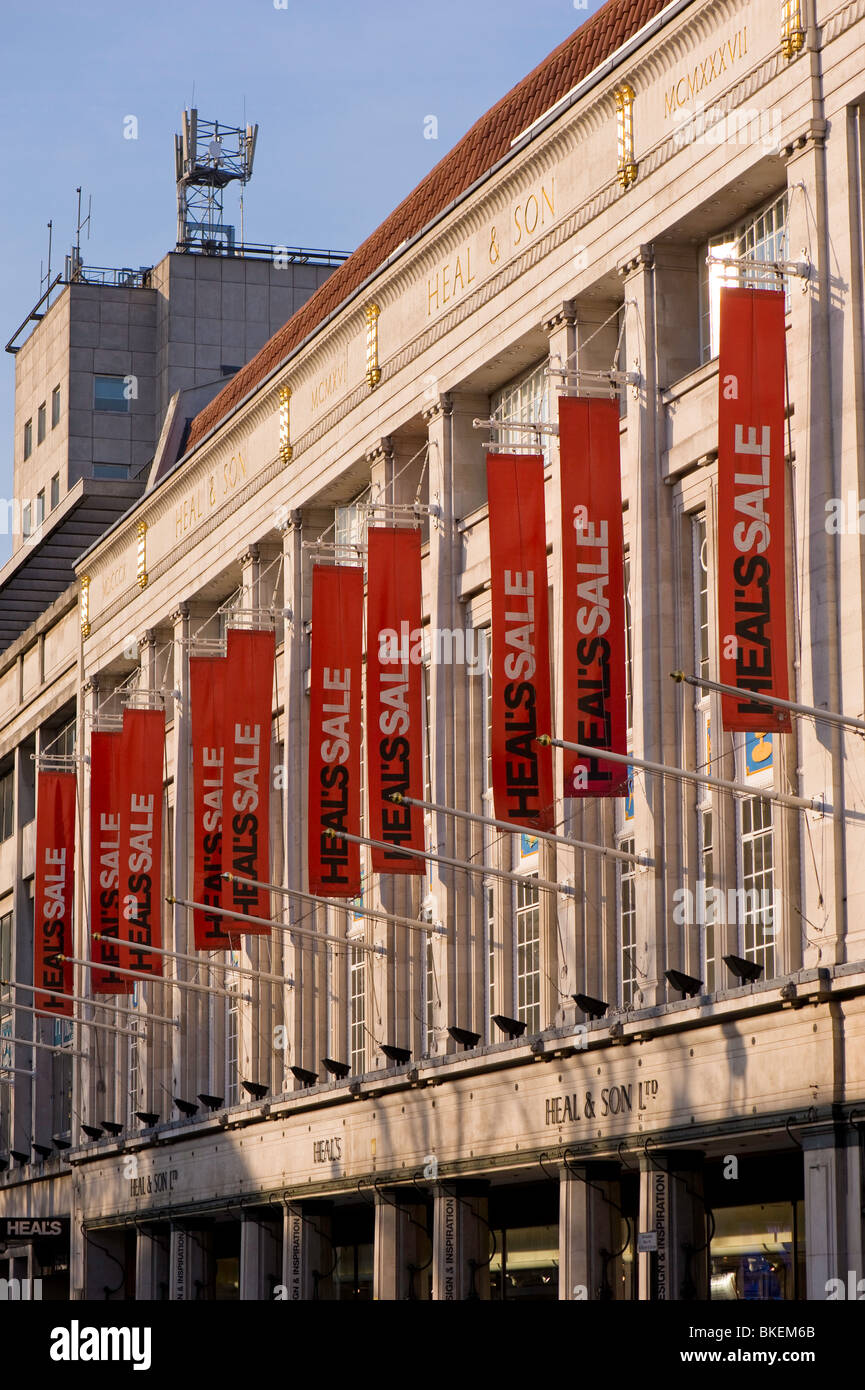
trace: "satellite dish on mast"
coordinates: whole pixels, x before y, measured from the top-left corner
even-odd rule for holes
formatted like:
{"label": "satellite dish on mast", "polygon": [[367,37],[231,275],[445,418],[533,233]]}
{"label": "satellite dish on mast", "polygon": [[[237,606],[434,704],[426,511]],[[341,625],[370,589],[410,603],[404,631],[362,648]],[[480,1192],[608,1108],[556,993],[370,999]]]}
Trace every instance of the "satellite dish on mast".
{"label": "satellite dish on mast", "polygon": [[208,145],[208,154],[215,163],[219,161],[222,156],[222,146],[219,138],[213,138]]}

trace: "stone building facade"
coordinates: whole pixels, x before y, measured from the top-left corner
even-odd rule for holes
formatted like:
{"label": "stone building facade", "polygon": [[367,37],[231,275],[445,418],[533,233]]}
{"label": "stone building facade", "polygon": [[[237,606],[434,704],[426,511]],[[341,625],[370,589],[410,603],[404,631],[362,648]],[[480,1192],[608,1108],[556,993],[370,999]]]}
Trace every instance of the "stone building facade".
{"label": "stone building facade", "polygon": [[[430,811],[428,848],[481,870],[430,863],[424,880],[367,875],[357,910],[272,896],[275,930],[233,954],[194,958],[189,910],[166,905],[166,979],[142,986],[118,1015],[80,1006],[120,1031],[74,1025],[67,1137],[49,1051],[3,1092],[33,1087],[34,1109],[13,1107],[10,1148],[66,1138],[72,1147],[0,1175],[0,1216],[60,1220],[62,1234],[7,1241],[10,1274],[52,1269],[73,1298],[308,1298],[823,1299],[863,1265],[865,958],[859,734],[805,717],[785,736],[724,734],[716,698],[669,681],[674,669],[716,678],[717,290],[742,278],[787,289],[789,628],[796,700],[863,716],[863,566],[858,516],[863,450],[863,4],[611,0],[494,108],[194,420],[183,452],[75,562],[77,582],[21,639],[66,653],[28,676],[23,649],[10,688],[33,690],[27,721],[13,703],[2,736],[20,774],[67,717],[76,729],[85,864],[88,733],[132,700],[166,707],[165,877],[170,895],[190,896],[189,652],[216,650],[232,624],[275,627],[273,881],[304,892],[311,562],[335,543],[362,559],[369,508],[416,507],[423,530],[428,801],[491,818],[487,666],[479,633],[491,624],[484,448],[536,439],[545,452],[556,728],[561,726],[559,454],[552,426],[560,387],[596,372],[619,397],[629,618],[630,748],[636,757],[736,780],[753,790],[738,795],[636,771],[628,799],[558,804],[557,826],[592,849],[576,850]],[[32,825],[0,847],[16,980],[27,980],[26,878],[32,871]],[[680,999],[664,973],[675,968],[701,981],[695,996]],[[351,938],[348,948],[291,935],[291,924]],[[80,873],[78,955],[86,955],[87,893]],[[761,966],[758,979],[742,985],[723,957]],[[811,812],[771,801],[772,790],[814,799]],[[526,1023],[523,1037],[505,1038],[494,1014]],[[322,1058],[345,1059],[348,1076],[329,1080]],[[459,1048],[449,1028],[478,1033],[477,1047]],[[576,1006],[578,993],[604,1003],[596,1018]],[[121,1127],[86,1143],[80,1125]],[[413,925],[365,917],[361,908],[397,915]],[[408,1049],[410,1060],[395,1064],[380,1045]],[[52,1253],[71,1221],[65,1262]],[[249,1100],[243,1080],[268,1088]]]}

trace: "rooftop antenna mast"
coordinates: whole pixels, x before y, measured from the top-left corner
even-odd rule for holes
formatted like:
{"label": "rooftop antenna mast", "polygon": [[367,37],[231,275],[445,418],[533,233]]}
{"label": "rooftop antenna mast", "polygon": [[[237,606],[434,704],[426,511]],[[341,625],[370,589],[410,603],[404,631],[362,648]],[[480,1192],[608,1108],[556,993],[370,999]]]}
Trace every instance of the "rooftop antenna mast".
{"label": "rooftop antenna mast", "polygon": [[42,264],[40,260],[40,297],[43,293],[43,286],[47,286],[48,301],[46,305],[46,311],[50,304],[51,270],[53,220],[49,220],[47,224],[48,236],[48,247],[47,272],[43,275]]}
{"label": "rooftop antenna mast", "polygon": [[74,280],[78,278],[82,265],[82,260],[80,250],[80,240],[82,230],[87,229],[87,237],[89,241],[92,201],[92,195],[88,195],[88,203],[87,216],[82,221],[82,187],[76,187],[77,199],[76,240],[71,254],[67,262],[68,270],[67,279]]}
{"label": "rooftop antenna mast", "polygon": [[203,254],[235,254],[235,228],[225,223],[223,213],[223,191],[231,182],[238,182],[242,190],[252,174],[258,126],[233,127],[200,118],[194,106],[182,113],[182,132],[175,136],[175,156],[178,216],[176,250]]}

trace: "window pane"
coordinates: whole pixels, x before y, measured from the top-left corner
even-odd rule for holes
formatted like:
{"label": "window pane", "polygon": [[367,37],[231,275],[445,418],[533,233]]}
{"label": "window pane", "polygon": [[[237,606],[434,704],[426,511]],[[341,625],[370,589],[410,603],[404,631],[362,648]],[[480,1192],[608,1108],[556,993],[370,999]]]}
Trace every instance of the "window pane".
{"label": "window pane", "polygon": [[39,404],[37,415],[37,443],[41,443],[45,439],[46,433],[46,403]]}
{"label": "window pane", "polygon": [[94,381],[94,409],[98,410],[129,413],[129,400],[126,394],[126,385],[125,378],[121,376],[95,376]]}
{"label": "window pane", "polygon": [[59,423],[60,417],[61,398],[60,387],[56,386],[52,393],[51,424],[53,429]]}
{"label": "window pane", "polygon": [[12,986],[1,982],[11,980],[12,970],[12,916],[11,911],[0,918],[0,1001],[12,1000]]}
{"label": "window pane", "polygon": [[230,1106],[238,1103],[239,1029],[239,1001],[237,997],[238,987],[228,986],[229,994],[226,1000],[226,1028],[225,1033],[226,1055],[225,1103]]}
{"label": "window pane", "polygon": [[96,478],[126,480],[129,475],[129,469],[128,465],[111,463],[94,463],[93,470],[93,476]]}
{"label": "window pane", "polygon": [[517,938],[517,969],[516,976],[517,998],[517,1018],[526,1022],[528,1033],[540,1032],[540,930],[539,893],[532,877],[517,886],[516,892]]}
{"label": "window pane", "polygon": [[[544,359],[526,376],[494,393],[491,398],[491,412],[493,418],[504,423],[550,423],[550,390],[547,376],[548,359]],[[505,447],[516,444],[531,445],[543,453],[546,462],[549,454],[549,438],[546,434],[534,435],[530,431],[502,429],[499,434],[500,445]]]}
{"label": "window pane", "polygon": [[14,828],[14,772],[10,771],[0,778],[0,840],[6,840],[12,835]]}
{"label": "window pane", "polygon": [[[625,861],[618,861],[620,898],[619,908],[621,991],[621,1001],[623,1008],[631,1007],[637,987],[636,966],[636,928],[635,865]],[[620,843],[618,848],[627,853],[634,854],[634,838],[627,838]]]}
{"label": "window pane", "polygon": [[32,454],[32,419],[25,423],[24,429],[23,450],[23,455],[25,460]]}
{"label": "window pane", "polygon": [[757,798],[742,801],[742,889],[740,906],[743,931],[745,957],[763,966],[765,978],[773,978],[776,973],[776,963],[774,907],[774,866],[772,832],[772,804]]}
{"label": "window pane", "polygon": [[[721,258],[769,263],[788,259],[787,212],[787,194],[783,193],[770,204],[710,241],[706,249],[708,255]],[[707,362],[718,355],[720,292],[723,285],[785,289],[787,309],[789,309],[789,284],[767,264],[766,270],[739,266],[707,265],[704,260],[701,268],[702,311],[701,319],[702,361]]]}
{"label": "window pane", "polygon": [[352,1073],[361,1074],[366,1070],[365,989],[366,980],[365,969],[365,952],[354,949],[349,952],[350,1049],[350,1061]]}

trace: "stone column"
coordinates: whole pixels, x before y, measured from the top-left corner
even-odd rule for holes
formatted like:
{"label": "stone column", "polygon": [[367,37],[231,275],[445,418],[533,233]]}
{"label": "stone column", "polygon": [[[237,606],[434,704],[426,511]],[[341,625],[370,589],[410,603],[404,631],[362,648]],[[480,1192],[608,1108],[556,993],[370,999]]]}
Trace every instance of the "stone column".
{"label": "stone column", "polygon": [[[33,983],[34,883],[32,872],[35,865],[27,865],[28,879],[23,879],[23,827],[33,821],[35,814],[35,766],[30,757],[30,743],[17,745],[14,755],[14,780],[15,874],[13,888],[13,962],[15,978],[23,983]],[[33,1130],[37,1117],[33,1107],[35,1096],[50,1094],[51,1054],[42,1048],[29,1048],[12,1045],[12,1064],[16,1067],[35,1071],[35,1083],[19,1077],[16,1086],[5,1088],[11,1093],[10,1147],[22,1152],[30,1150],[31,1137],[44,1142]],[[12,1012],[13,1036],[53,1044],[53,1020],[31,1014]],[[11,991],[13,1001],[32,1006],[36,997],[22,989]],[[87,1040],[95,1030],[79,1028],[75,1030],[77,1037]]]}
{"label": "stone column", "polygon": [[270,1301],[273,1297],[273,1292],[281,1277],[282,1259],[281,1245],[282,1223],[277,1227],[274,1220],[261,1216],[245,1215],[241,1221],[239,1296],[243,1301]]}
{"label": "stone column", "polygon": [[[73,1060],[73,1135],[77,1141],[88,1142],[80,1129],[80,1122],[96,1125],[109,1116],[105,1108],[108,1103],[113,1110],[117,1069],[117,1036],[99,1029],[80,1027],[74,1030],[74,1046],[88,1055]],[[84,846],[84,854],[77,860],[81,870],[76,887],[76,905],[78,909],[76,928],[77,955],[82,959],[90,959],[88,914],[85,905],[89,900],[89,885],[85,886],[85,874],[89,874],[90,848],[90,769],[81,764],[79,787]],[[98,675],[94,674],[82,691],[85,713],[84,727],[91,731],[100,727],[99,705],[108,697],[107,683],[101,683]],[[126,1027],[119,1021],[129,1016],[112,1014],[104,1010],[79,1006],[88,1017]],[[76,992],[91,995],[93,971],[76,966]],[[83,1287],[84,1270],[82,1253],[79,1279],[70,1270],[70,1288]],[[74,1252],[76,1242],[76,1228],[73,1221],[71,1241]],[[82,751],[89,757],[89,739]],[[124,995],[122,1002],[129,1003]]]}
{"label": "stone column", "polygon": [[[420,960],[415,933],[407,928],[369,919],[366,937],[388,948],[390,959],[380,956],[367,958],[375,989],[369,995],[369,1027],[380,1041],[412,1049],[412,974],[418,982],[413,995],[418,1002],[421,998],[418,969]],[[365,457],[369,466],[372,500],[388,506],[410,506],[414,500],[418,482],[418,470],[408,465],[418,450],[415,438],[405,444],[385,436]],[[390,874],[377,876],[374,892],[365,895],[367,905],[400,916],[413,917],[417,915],[425,865],[417,860],[418,876]],[[380,525],[406,524],[410,513],[394,514],[384,510],[370,516],[370,525],[375,520]],[[373,838],[382,838],[369,813],[368,778],[364,777],[367,796],[364,811],[365,834]],[[393,1065],[382,1053],[376,1052],[372,1059],[374,1069]],[[377,637],[369,632],[366,638],[368,651]],[[422,731],[418,730],[418,753],[422,756]],[[377,1013],[372,1012],[373,1000],[378,1004]]]}
{"label": "stone column", "polygon": [[[628,483],[632,587],[632,618],[634,634],[656,634],[657,641],[635,641],[633,664],[633,747],[641,757],[676,766],[675,703],[668,691],[670,671],[674,669],[675,629],[668,616],[675,611],[674,581],[675,550],[670,489],[663,486],[657,345],[655,333],[657,318],[654,248],[642,245],[618,267],[624,283],[628,329],[626,370],[639,373],[639,387],[628,391],[626,468]],[[635,1001],[641,1007],[665,1002],[667,879],[675,877],[666,856],[679,822],[679,789],[672,780],[642,774],[635,777],[634,822],[635,848],[650,851],[657,865],[667,865],[666,872],[636,869],[636,960],[638,984]]]}
{"label": "stone column", "polygon": [[623,1245],[619,1164],[600,1162],[575,1163],[560,1170],[560,1234],[559,1299],[564,1300],[612,1300],[622,1298],[622,1264],[620,1251]]}
{"label": "stone column", "polygon": [[706,1207],[703,1198],[703,1154],[697,1151],[658,1151],[640,1161],[640,1232],[656,1232],[657,1251],[638,1255],[639,1297],[641,1301],[683,1301],[706,1300],[709,1292]]}
{"label": "stone column", "polygon": [[87,1232],[83,1234],[84,1254],[84,1299],[92,1301],[116,1301],[125,1299],[126,1272],[125,1230],[101,1230],[93,1232]]}
{"label": "stone column", "polygon": [[[854,1268],[857,1281],[865,1272],[848,1260],[847,1240],[848,1170],[850,1151],[845,1144],[846,1135],[838,1127],[827,1125],[814,1128],[802,1135],[804,1176],[806,1277],[806,1300],[824,1300],[827,1296],[828,1280],[841,1279],[849,1297],[848,1268]],[[855,1191],[852,1204],[858,1205],[860,1195]]]}
{"label": "stone column", "polygon": [[428,1298],[430,1271],[431,1241],[426,1232],[426,1212],[423,1205],[406,1194],[403,1189],[376,1193],[374,1252],[374,1299],[379,1300],[420,1300]]}
{"label": "stone column", "polygon": [[[286,709],[285,733],[286,805],[289,809],[285,829],[285,885],[307,891],[307,797],[308,761],[310,637],[313,561],[309,551],[304,551],[303,542],[321,534],[333,521],[332,512],[319,509],[306,515],[298,511],[291,512],[283,529],[284,581],[286,628],[284,653],[283,692]],[[284,933],[283,971],[296,985],[284,995],[287,1042],[285,1064],[320,1072],[320,1058],[327,1053],[325,991],[325,948],[306,937],[292,939]],[[286,899],[284,919],[327,931],[327,909],[316,908],[298,899]]]}
{"label": "stone column", "polygon": [[[457,523],[486,499],[486,484],[482,436],[472,428],[472,419],[489,413],[487,396],[443,395],[423,411],[429,430],[430,505],[435,509],[430,528],[430,612],[433,646],[430,669],[431,694],[430,711],[432,801],[465,810],[470,806],[471,776],[464,753],[469,741],[467,668],[448,659],[441,635],[464,631],[465,610],[460,601],[462,545]],[[483,893],[481,876],[430,864],[429,881],[437,917],[447,926],[448,938],[434,937],[432,948],[440,997],[434,1008],[436,1035],[432,1048],[440,1052],[454,1046],[445,1033],[450,1024],[483,1032],[483,1017],[477,1012],[483,989],[482,932]],[[478,855],[483,843],[479,828],[439,812],[432,815],[431,850],[462,860]]]}
{"label": "stone column", "polygon": [[[838,285],[861,275],[861,250],[850,247],[849,236],[859,214],[844,205],[859,158],[847,149],[849,133],[841,116],[828,143],[826,121],[813,118],[781,141],[789,189],[789,255],[798,261],[806,250],[813,264],[809,292],[803,293],[800,279],[790,280],[791,330],[787,337],[791,418],[794,538],[788,535],[788,574],[798,574],[793,541],[805,555],[807,582],[798,598],[799,614],[790,595],[789,608],[801,624],[798,683],[790,698],[859,716],[864,706],[861,638],[863,618],[861,540],[858,530],[858,499],[865,490],[862,473],[861,369],[843,369],[844,353],[862,354],[855,293],[838,295]],[[791,937],[803,936],[805,968],[860,958],[865,937],[861,911],[863,880],[854,873],[848,885],[848,865],[865,851],[861,817],[844,818],[844,801],[848,793],[845,759],[854,758],[859,736],[801,718],[793,721],[796,734],[778,742],[795,744],[802,794],[827,797],[835,811],[827,824],[815,813],[803,813],[812,821],[811,834],[820,836],[822,873],[814,865],[804,817],[797,815],[801,881],[794,889],[803,917],[794,911],[788,924]],[[843,501],[842,521],[831,522],[827,504],[832,498]],[[848,922],[860,948],[846,955],[844,935]],[[844,534],[852,496],[855,533]],[[836,179],[829,177],[830,145]],[[830,240],[828,209],[834,210]],[[798,965],[798,940],[791,965]],[[855,779],[848,792],[855,798]]]}
{"label": "stone column", "polygon": [[157,1301],[168,1298],[168,1284],[170,1232],[167,1226],[163,1228],[138,1226],[137,1230],[135,1287],[136,1291],[136,1301]]}
{"label": "stone column", "polygon": [[488,1183],[481,1181],[457,1181],[435,1187],[433,1201],[433,1274],[432,1297],[438,1301],[460,1301],[489,1298],[489,1268],[491,1245],[491,1233],[487,1220],[488,1204],[487,1197]]}
{"label": "stone column", "polygon": [[211,1233],[208,1229],[195,1227],[184,1223],[172,1223],[170,1242],[169,1297],[172,1301],[204,1301],[210,1292],[212,1257],[212,1244]]}
{"label": "stone column", "polygon": [[[569,851],[558,846],[542,873],[556,881],[573,880],[579,891],[575,899],[559,898],[559,940],[564,943],[564,954],[558,962],[558,994],[555,999],[556,1023],[575,1022],[577,1014],[569,995],[578,991],[613,1001],[616,996],[616,965],[602,949],[603,931],[598,916],[604,902],[615,903],[615,866],[590,852]],[[577,301],[564,301],[543,325],[549,337],[551,364],[572,372],[609,372],[615,363],[617,340],[616,304],[608,300],[584,306]],[[558,438],[551,439],[551,477],[547,495],[548,530],[552,548],[553,607],[550,618],[554,634],[554,722],[557,735],[562,736],[566,695],[563,684],[561,464]],[[600,798],[570,799],[556,802],[557,823],[564,826],[563,832],[590,843],[611,844],[615,828],[615,805]],[[557,424],[559,392],[597,394],[595,378],[551,377],[552,419]],[[563,753],[554,749],[555,786],[558,795],[563,783]]]}
{"label": "stone column", "polygon": [[332,1297],[332,1267],[334,1263],[333,1250],[330,1239],[332,1203],[317,1201],[313,1202],[287,1202],[284,1209],[282,1256],[283,1301],[325,1300]]}
{"label": "stone column", "polygon": [[[240,1086],[240,1078],[268,1083],[270,1078],[271,1038],[270,1011],[270,985],[251,975],[237,977],[241,993],[249,995],[251,1003],[240,1003],[238,1019],[238,1096],[241,1101],[249,1099]],[[257,544],[251,544],[238,556],[241,572],[240,627],[246,630],[262,627],[260,610],[262,606],[260,591],[261,555]],[[261,935],[244,934],[240,938],[239,960],[242,967],[255,971],[268,968],[268,937]],[[272,720],[271,727],[264,734],[272,755]],[[282,932],[270,932],[270,937],[282,937]]]}

